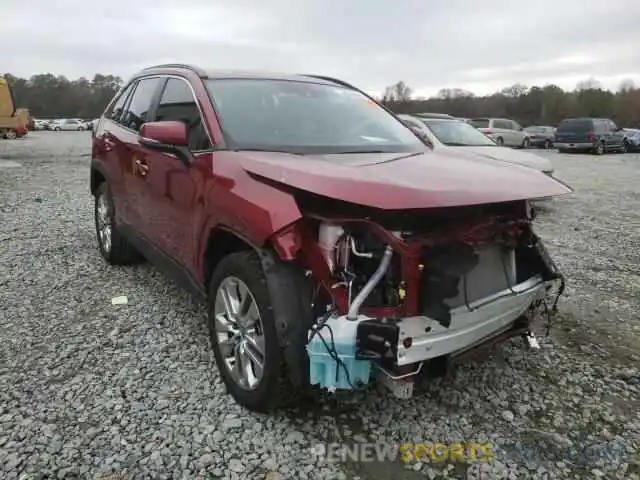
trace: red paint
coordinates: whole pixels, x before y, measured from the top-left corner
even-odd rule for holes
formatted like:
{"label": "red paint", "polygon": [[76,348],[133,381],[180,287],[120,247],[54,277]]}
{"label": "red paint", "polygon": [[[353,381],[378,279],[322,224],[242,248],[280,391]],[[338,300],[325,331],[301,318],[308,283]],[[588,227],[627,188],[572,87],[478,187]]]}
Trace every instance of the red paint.
{"label": "red paint", "polygon": [[149,122],[142,125],[140,132],[141,137],[167,144],[180,145],[187,145],[188,141],[187,128],[184,123],[175,121],[165,121],[161,122]]}
{"label": "red paint", "polygon": [[[569,188],[543,174],[531,169],[449,153],[436,153],[429,151],[409,157],[402,154],[361,154],[304,157],[280,153],[236,152],[226,150],[221,126],[202,81],[194,72],[182,69],[167,69],[151,73],[185,77],[192,86],[203,115],[204,123],[217,149],[195,155],[194,164],[188,167],[171,155],[150,150],[139,142],[143,136],[165,143],[185,144],[187,139],[184,125],[174,122],[146,123],[139,134],[103,117],[97,126],[93,143],[93,157],[106,173],[113,193],[119,223],[129,225],[203,283],[205,277],[205,252],[212,232],[221,227],[257,247],[270,246],[283,261],[296,261],[311,272],[315,280],[334,301],[340,312],[346,313],[348,300],[345,288],[336,284],[320,251],[310,222],[298,208],[291,186],[323,196],[383,209],[436,208],[491,203],[552,196],[570,192]],[[400,256],[406,293],[403,305],[397,309],[363,309],[372,316],[414,315],[418,313],[419,253],[426,243],[456,239],[471,243],[483,243],[499,230],[513,231],[523,223],[515,220],[503,226],[490,219],[481,224],[465,225],[442,232],[434,232],[417,243],[409,245],[374,222],[358,218],[338,220],[365,223]]]}

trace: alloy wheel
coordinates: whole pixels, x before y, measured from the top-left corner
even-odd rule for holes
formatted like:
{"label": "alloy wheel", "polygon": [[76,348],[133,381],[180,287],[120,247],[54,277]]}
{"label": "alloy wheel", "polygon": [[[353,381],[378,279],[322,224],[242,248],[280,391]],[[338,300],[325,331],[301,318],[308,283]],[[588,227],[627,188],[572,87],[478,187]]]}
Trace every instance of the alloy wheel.
{"label": "alloy wheel", "polygon": [[225,367],[236,384],[246,390],[256,389],[264,375],[265,358],[265,339],[261,316],[255,298],[245,283],[237,277],[227,277],[220,284],[216,293],[214,309],[214,326],[216,338]]}
{"label": "alloy wheel", "polygon": [[111,211],[106,195],[103,194],[99,196],[97,204],[96,219],[99,238],[103,249],[107,253],[111,252],[112,234],[112,226]]}

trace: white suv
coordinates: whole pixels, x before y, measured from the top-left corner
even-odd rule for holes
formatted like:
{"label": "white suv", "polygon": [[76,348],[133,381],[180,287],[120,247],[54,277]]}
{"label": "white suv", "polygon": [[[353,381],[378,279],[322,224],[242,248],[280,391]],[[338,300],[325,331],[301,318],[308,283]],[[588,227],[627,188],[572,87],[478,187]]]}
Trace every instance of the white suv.
{"label": "white suv", "polygon": [[469,120],[472,125],[494,140],[500,146],[508,146],[521,148],[525,146],[525,142],[527,137],[521,125],[514,121],[509,119],[493,118],[476,118]]}

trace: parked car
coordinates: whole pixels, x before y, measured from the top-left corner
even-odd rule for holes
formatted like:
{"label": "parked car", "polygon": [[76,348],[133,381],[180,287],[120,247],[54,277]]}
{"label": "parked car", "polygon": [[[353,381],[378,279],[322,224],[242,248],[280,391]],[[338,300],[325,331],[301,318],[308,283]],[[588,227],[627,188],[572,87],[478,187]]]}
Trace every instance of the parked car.
{"label": "parked car", "polygon": [[469,152],[489,159],[502,161],[530,167],[541,171],[551,176],[554,170],[550,160],[531,153],[499,147],[494,141],[467,123],[455,119],[451,120],[443,119],[413,117],[408,115],[398,115],[401,120],[412,127],[423,130],[423,134],[435,148],[453,148],[459,151]]}
{"label": "parked car", "polygon": [[55,131],[82,131],[87,130],[87,125],[82,120],[76,119],[63,119],[54,121],[51,129]]}
{"label": "parked car", "polygon": [[526,147],[526,135],[522,127],[516,122],[510,119],[490,118],[472,118],[470,124],[497,142],[497,145],[522,148]]}
{"label": "parked car", "polygon": [[623,130],[625,135],[624,139],[625,145],[625,149],[630,152],[636,152],[640,151],[640,129],[635,129],[625,128]]}
{"label": "parked car", "polygon": [[94,133],[89,188],[95,199],[95,224],[99,252],[110,265],[128,264],[145,256],[208,304],[208,324],[215,360],[228,391],[239,404],[256,411],[268,411],[292,402],[311,387],[331,390],[364,388],[374,380],[384,382],[398,396],[408,398],[417,376],[479,346],[517,336],[535,348],[535,330],[547,320],[539,314],[554,286],[562,287],[562,277],[533,230],[529,198],[567,194],[572,190],[542,173],[501,162],[488,162],[456,153],[455,149],[432,151],[384,107],[358,89],[342,81],[322,76],[206,71],[196,67],[172,64],[147,68],[134,76],[108,105]]}
{"label": "parked car", "polygon": [[554,143],[559,152],[580,151],[587,152],[591,152],[598,156],[608,152],[622,152],[626,151],[625,137],[624,129],[620,128],[610,119],[598,118],[569,118],[562,121],[559,125],[556,132]]}
{"label": "parked car", "polygon": [[433,118],[450,119],[454,119],[456,118],[452,116],[447,114],[437,113],[430,113],[427,112],[423,113],[417,113],[413,115],[418,117],[425,118]]}
{"label": "parked car", "polygon": [[526,136],[525,141],[525,147],[539,147],[549,149],[553,147],[553,141],[554,143],[556,128],[549,126],[530,126],[523,129]]}

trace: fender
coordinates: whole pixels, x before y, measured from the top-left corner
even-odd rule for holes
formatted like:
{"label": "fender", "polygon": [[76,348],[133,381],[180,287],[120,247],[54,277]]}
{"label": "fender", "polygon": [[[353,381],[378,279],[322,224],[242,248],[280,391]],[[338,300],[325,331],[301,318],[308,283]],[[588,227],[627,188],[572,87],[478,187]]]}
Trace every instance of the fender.
{"label": "fender", "polygon": [[92,195],[94,195],[97,188],[96,180],[95,176],[95,172],[99,172],[108,182],[109,180],[109,175],[108,170],[102,161],[96,158],[92,158],[90,164],[90,190]]}

